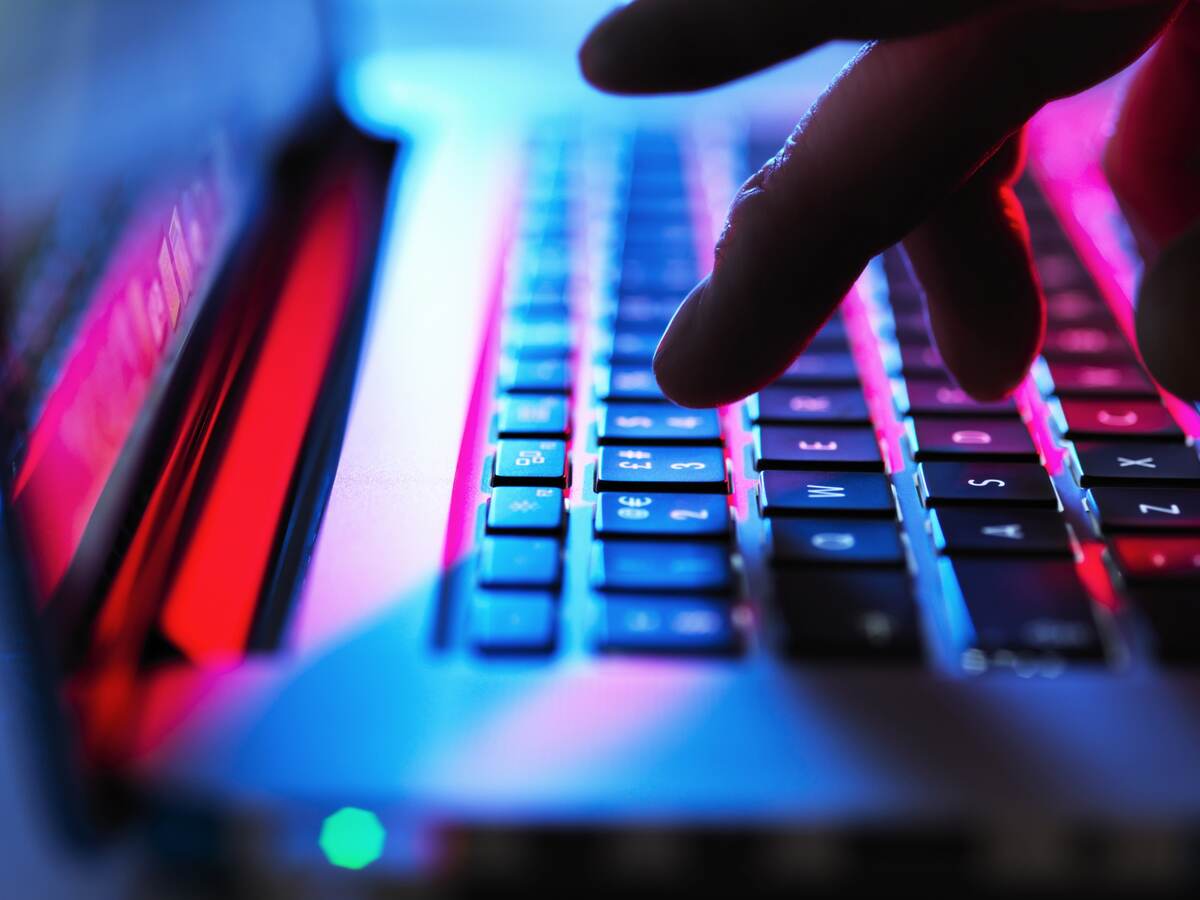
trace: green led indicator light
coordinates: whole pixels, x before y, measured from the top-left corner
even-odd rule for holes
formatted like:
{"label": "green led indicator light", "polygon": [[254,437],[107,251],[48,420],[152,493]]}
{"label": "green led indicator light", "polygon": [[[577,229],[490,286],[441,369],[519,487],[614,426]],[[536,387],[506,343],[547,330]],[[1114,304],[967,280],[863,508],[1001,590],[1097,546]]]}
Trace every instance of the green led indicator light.
{"label": "green led indicator light", "polygon": [[381,856],[386,836],[386,831],[376,815],[368,810],[352,807],[345,807],[327,817],[323,822],[319,839],[319,846],[330,863],[335,866],[350,869],[361,869],[377,860]]}

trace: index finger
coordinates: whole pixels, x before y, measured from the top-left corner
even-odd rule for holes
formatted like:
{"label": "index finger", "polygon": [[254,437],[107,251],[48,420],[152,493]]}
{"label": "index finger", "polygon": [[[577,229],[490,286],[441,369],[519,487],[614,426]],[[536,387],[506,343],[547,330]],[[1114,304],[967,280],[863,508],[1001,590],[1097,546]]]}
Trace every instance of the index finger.
{"label": "index finger", "polygon": [[789,59],[825,42],[838,39],[862,40],[914,34],[932,30],[1003,4],[1006,0],[917,0],[903,4],[890,0],[859,0],[852,2],[817,0],[636,0],[611,12],[595,26],[582,45],[579,56],[584,75],[595,86],[611,92],[631,94],[693,91],[718,85]]}
{"label": "index finger", "polygon": [[[1174,3],[1154,7],[1081,14],[989,15],[933,34],[869,45],[805,117],[781,154],[748,182],[736,198],[716,254],[714,270],[686,299],[661,342],[654,366],[662,389],[675,401],[692,406],[717,405],[745,396],[782,372],[831,313],[871,257],[906,235],[953,192],[1047,99],[1084,88],[1134,59],[1169,19]],[[1091,38],[1068,55],[1060,48],[1081,32]]]}

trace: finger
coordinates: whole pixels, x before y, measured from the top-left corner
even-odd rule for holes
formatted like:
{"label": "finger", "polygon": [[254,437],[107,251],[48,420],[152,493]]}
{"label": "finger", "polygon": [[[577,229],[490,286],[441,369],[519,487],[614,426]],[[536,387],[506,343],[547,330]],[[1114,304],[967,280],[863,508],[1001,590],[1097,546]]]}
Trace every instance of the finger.
{"label": "finger", "polygon": [[937,28],[994,6],[1003,0],[921,0],[909,3],[881,0],[788,2],[784,0],[638,0],[613,11],[593,28],[580,49],[580,67],[590,83],[607,91],[630,94],[687,91],[714,86],[779,63],[827,41],[840,38],[863,39],[913,34]]}
{"label": "finger", "polygon": [[1197,336],[1200,332],[1200,218],[1196,224],[1166,247],[1147,271],[1140,289],[1135,319],[1138,344],[1148,368],[1163,387],[1181,397],[1195,401],[1200,400],[1200,365],[1197,361]]}
{"label": "finger", "polygon": [[[699,406],[730,402],[762,386],[786,368],[836,306],[871,256],[908,234],[970,176],[978,166],[1047,99],[1082,89],[1128,63],[1148,45],[1170,15],[1169,5],[1152,9],[1029,16],[995,14],[924,36],[884,42],[866,48],[804,118],[781,153],[742,187],[717,248],[713,273],[690,294],[671,323],[656,355],[655,368],[662,389],[677,402]],[[1071,54],[1061,51],[1081,31],[1090,37]]]}
{"label": "finger", "polygon": [[1192,2],[1180,15],[1130,85],[1116,131],[1105,153],[1106,170],[1148,265],[1139,292],[1135,318],[1139,347],[1150,371],[1165,388],[1187,399],[1200,399],[1200,367],[1196,363],[1194,336],[1200,333],[1200,219],[1200,3]]}
{"label": "finger", "polygon": [[1008,395],[1021,381],[1040,348],[1045,328],[1044,302],[1034,270],[1026,219],[1011,185],[1023,165],[1023,141],[1019,135],[1012,138],[959,189],[929,215],[903,242],[914,269],[925,291],[931,326],[941,357],[960,386],[976,399],[993,400]]}
{"label": "finger", "polygon": [[1114,134],[1105,150],[1105,170],[1143,251],[1149,259],[1189,227],[1200,212],[1200,1],[1188,4],[1131,81]]}

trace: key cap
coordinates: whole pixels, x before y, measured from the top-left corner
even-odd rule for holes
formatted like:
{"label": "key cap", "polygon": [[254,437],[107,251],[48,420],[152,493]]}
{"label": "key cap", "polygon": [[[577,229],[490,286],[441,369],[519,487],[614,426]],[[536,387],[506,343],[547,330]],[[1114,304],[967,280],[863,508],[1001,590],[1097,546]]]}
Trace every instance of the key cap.
{"label": "key cap", "polygon": [[471,643],[479,653],[500,655],[539,654],[552,651],[555,640],[556,614],[553,596],[542,592],[496,592],[477,597],[470,612]]}
{"label": "key cap", "polygon": [[799,356],[774,383],[784,385],[855,385],[859,383],[858,373],[853,357],[844,353],[812,352],[806,351]]}
{"label": "key cap", "polygon": [[598,537],[717,539],[728,538],[730,530],[730,514],[726,497],[720,495],[653,493],[608,493],[598,496],[595,515],[595,531]]}
{"label": "key cap", "polygon": [[721,443],[720,421],[716,409],[695,410],[685,409],[671,404],[612,403],[599,410],[597,429],[600,444],[641,443],[674,444]]}
{"label": "key cap", "polygon": [[491,532],[560,532],[564,525],[564,492],[561,488],[544,487],[502,486],[494,488],[488,503],[486,527]]}
{"label": "key cap", "polygon": [[811,426],[760,426],[754,431],[756,465],[758,469],[848,469],[874,471],[883,471],[883,463],[876,435],[871,428],[839,426]]}
{"label": "key cap", "polygon": [[567,479],[567,458],[566,445],[564,441],[541,440],[505,439],[499,442],[495,457],[492,480],[492,485],[517,484],[566,487]]}
{"label": "key cap", "polygon": [[938,550],[949,555],[1025,555],[1070,557],[1073,553],[1064,519],[1055,511],[1022,509],[1001,511],[965,508],[944,508],[933,511],[930,518],[931,531]]}
{"label": "key cap", "polygon": [[974,634],[967,641],[970,652],[964,658],[968,668],[983,661],[972,658],[982,656],[996,660],[996,656],[1011,654],[1019,656],[1048,654],[1072,658],[1100,658],[1104,653],[1095,623],[1089,597],[1070,561],[1024,561],[957,558],[952,566]]}
{"label": "key cap", "polygon": [[816,352],[846,354],[850,352],[850,345],[847,332],[843,321],[839,318],[832,318],[814,336],[805,350]]}
{"label": "key cap", "polygon": [[[907,378],[947,377],[945,365],[935,347],[923,342],[919,344],[902,344],[898,352],[898,359],[894,360],[885,358],[890,371],[898,371]],[[890,352],[884,356],[890,356]]]}
{"label": "key cap", "polygon": [[1116,326],[1111,314],[1104,302],[1087,291],[1073,290],[1064,290],[1048,293],[1047,298],[1047,318],[1051,328],[1066,326],[1088,325],[1110,328]]}
{"label": "key cap", "polygon": [[1195,449],[1184,444],[1115,442],[1111,443],[1090,443],[1078,442],[1069,447],[1069,463],[1077,482],[1086,487],[1105,485],[1161,484],[1200,485],[1200,460]]}
{"label": "key cap", "polygon": [[607,357],[609,361],[615,364],[638,364],[648,367],[654,355],[660,336],[649,332],[643,333],[616,328],[609,336],[599,339],[599,355],[601,359]]}
{"label": "key cap", "polygon": [[609,367],[598,367],[595,376],[595,387],[598,398],[605,401],[662,401],[666,399],[658,385],[652,369],[649,365],[635,365],[615,364]]}
{"label": "key cap", "polygon": [[777,571],[774,580],[774,605],[779,613],[783,651],[792,657],[817,659],[916,660],[920,654],[918,626],[910,581],[907,573],[897,570],[842,570],[830,568]]}
{"label": "key cap", "polygon": [[[648,332],[659,338],[679,305],[679,298],[688,288],[682,288],[679,293],[672,292],[669,297],[638,295],[622,297],[618,303],[613,320],[614,329],[626,332]],[[687,278],[688,284],[694,284],[695,279],[692,275]]]}
{"label": "key cap", "polygon": [[769,387],[750,397],[747,402],[747,408],[752,421],[759,424],[828,423],[848,424],[853,423],[869,424],[870,420],[867,406],[861,390],[856,387],[804,388]]}
{"label": "key cap", "polygon": [[[621,295],[628,295],[654,292],[669,293],[675,296],[674,308],[678,306],[679,300],[696,284],[697,278],[695,261],[689,254],[671,259],[660,260],[658,266],[631,265],[628,259],[621,273],[618,284],[618,290]],[[636,229],[641,221],[649,224],[654,217],[643,215],[632,223]],[[673,307],[667,316],[667,321],[674,311]],[[666,221],[665,217],[659,221]]]}
{"label": "key cap", "polygon": [[1058,360],[1048,360],[1038,365],[1034,371],[1039,388],[1044,393],[1052,393],[1062,397],[1141,397],[1155,399],[1158,395],[1154,386],[1139,366],[1127,362],[1105,363],[1081,363]]}
{"label": "key cap", "polygon": [[714,543],[598,540],[593,544],[592,565],[592,584],[596,589],[604,591],[722,593],[732,589],[733,577],[728,552],[723,545]]}
{"label": "key cap", "polygon": [[1058,507],[1057,496],[1050,480],[1042,468],[1034,464],[995,462],[927,462],[918,465],[918,483],[923,501],[929,507],[954,505]]}
{"label": "key cap", "polygon": [[605,652],[668,655],[730,655],[740,649],[740,638],[728,604],[724,602],[694,598],[624,596],[606,601],[603,616],[604,629],[599,647]]}
{"label": "key cap", "polygon": [[1039,252],[1035,260],[1045,290],[1049,292],[1069,289],[1086,288],[1090,287],[1090,277],[1073,253],[1065,248],[1051,252]]}
{"label": "key cap", "polygon": [[1154,638],[1156,656],[1165,663],[1195,663],[1200,660],[1200,605],[1197,601],[1195,584],[1180,583],[1135,584],[1129,592],[1134,605],[1148,623]]}
{"label": "key cap", "polygon": [[487,536],[482,539],[479,562],[479,582],[481,586],[495,588],[556,588],[561,578],[560,546],[557,539],[548,537],[523,537],[507,536]]}
{"label": "key cap", "polygon": [[1124,337],[1116,327],[1100,327],[1079,325],[1048,330],[1042,352],[1046,359],[1087,363],[1113,362],[1136,363],[1136,358]]}
{"label": "key cap", "polygon": [[913,311],[907,312],[896,310],[892,317],[892,332],[897,342],[904,343],[913,341],[926,343],[930,340],[924,312],[920,311]]}
{"label": "key cap", "polygon": [[764,516],[850,516],[874,518],[893,518],[896,513],[891,483],[885,476],[873,473],[824,471],[818,472],[798,472],[766,471],[761,474],[759,496],[760,510]]}
{"label": "key cap", "polygon": [[1087,507],[1094,520],[1103,533],[1136,530],[1177,530],[1200,531],[1200,490],[1168,487],[1142,487],[1099,487],[1091,489],[1086,496]]}
{"label": "key cap", "polygon": [[838,565],[904,565],[905,555],[895,523],[886,521],[821,519],[785,519],[775,518],[766,523],[767,540],[775,564]]}
{"label": "key cap", "polygon": [[565,436],[569,433],[567,399],[560,395],[514,395],[500,398],[497,420],[497,430],[500,437],[531,437],[535,436],[554,437]]}
{"label": "key cap", "polygon": [[569,355],[573,346],[572,326],[567,322],[550,321],[534,322],[513,321],[506,322],[502,328],[502,346],[513,355],[520,355],[528,358],[549,357],[565,357]]}
{"label": "key cap", "polygon": [[1200,581],[1200,536],[1156,535],[1152,537],[1132,536],[1123,536],[1112,539],[1109,544],[1109,551],[1115,563],[1125,579],[1131,582],[1143,582]]}
{"label": "key cap", "polygon": [[964,458],[1038,462],[1039,455],[1024,423],[1019,420],[917,417],[907,422],[908,437],[913,456],[917,461]]}
{"label": "key cap", "polygon": [[568,393],[571,383],[571,372],[567,361],[563,359],[548,358],[544,359],[523,357],[515,358],[507,357],[501,362],[499,382],[501,390],[514,393]]}
{"label": "key cap", "polygon": [[976,401],[946,378],[920,377],[896,381],[895,392],[897,409],[902,413],[925,416],[936,415],[969,415],[975,417],[1008,417],[1017,418],[1017,410],[1012,398],[996,401]]}
{"label": "key cap", "polygon": [[1127,438],[1131,437],[1150,440],[1179,441],[1185,436],[1161,402],[1132,399],[1101,400],[1064,398],[1051,405],[1055,423],[1060,433],[1069,440]]}
{"label": "key cap", "polygon": [[598,452],[596,491],[675,491],[721,493],[727,493],[725,460],[722,449],[713,447],[601,446]]}

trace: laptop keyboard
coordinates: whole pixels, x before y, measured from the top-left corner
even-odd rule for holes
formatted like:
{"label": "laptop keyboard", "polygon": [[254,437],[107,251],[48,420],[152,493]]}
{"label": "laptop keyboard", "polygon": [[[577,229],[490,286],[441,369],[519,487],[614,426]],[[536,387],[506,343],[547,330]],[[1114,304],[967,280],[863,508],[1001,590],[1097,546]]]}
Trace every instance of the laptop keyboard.
{"label": "laptop keyboard", "polygon": [[507,262],[507,282],[499,317],[491,454],[485,464],[486,510],[481,514],[474,584],[464,605],[464,642],[482,655],[554,655],[566,620],[581,621],[589,653],[734,657],[771,654],[797,661],[933,663],[970,673],[1005,667],[1021,674],[1056,674],[1070,660],[1109,665],[1139,658],[1146,646],[1162,661],[1196,656],[1194,594],[1200,586],[1200,461],[1032,182],[1020,183],[1050,308],[1043,358],[1014,400],[974,402],[948,378],[926,329],[923,299],[901,253],[893,248],[873,263],[859,288],[782,377],[743,403],[720,410],[684,410],[664,400],[650,366],[657,340],[682,297],[697,280],[710,245],[696,159],[675,133],[642,131],[612,143],[606,179],[581,164],[579,141],[548,137],[532,145],[526,191]]}

